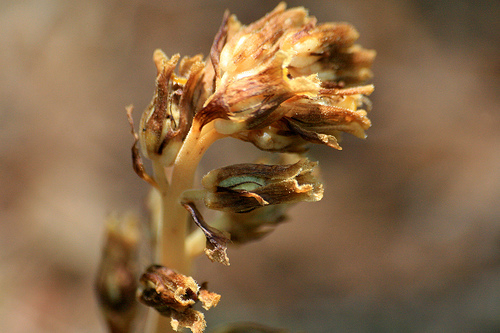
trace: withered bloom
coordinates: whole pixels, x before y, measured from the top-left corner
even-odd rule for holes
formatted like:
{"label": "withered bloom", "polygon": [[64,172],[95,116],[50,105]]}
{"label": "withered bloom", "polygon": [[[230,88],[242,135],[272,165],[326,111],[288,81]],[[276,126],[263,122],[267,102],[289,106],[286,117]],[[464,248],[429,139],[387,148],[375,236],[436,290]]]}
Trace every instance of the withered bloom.
{"label": "withered bloom", "polygon": [[337,149],[341,149],[338,143],[341,137],[342,132],[349,133],[360,138],[366,138],[365,131],[372,125],[367,116],[366,110],[356,110],[365,103],[369,104],[367,99],[362,94],[369,95],[373,90],[373,85],[359,87],[343,89],[322,89],[319,96],[315,98],[306,98],[298,99],[289,103],[285,103],[281,106],[288,110],[285,116],[279,121],[284,123],[290,131],[307,141],[314,143],[324,144]]}
{"label": "withered bloom", "polygon": [[242,131],[232,136],[252,143],[261,150],[280,152],[302,153],[307,149],[306,143],[313,143],[324,144],[337,149],[341,149],[339,143],[342,132],[349,133],[359,138],[366,138],[365,131],[372,125],[367,116],[367,111],[358,108],[366,104],[369,110],[370,102],[364,95],[369,95],[374,90],[372,85],[358,87],[342,89],[321,89],[318,97],[312,98],[305,96],[287,101],[281,104],[280,109],[284,110],[284,116],[274,123],[262,129]]}
{"label": "withered bloom", "polygon": [[193,309],[194,304],[199,301],[206,310],[217,305],[220,299],[220,295],[208,291],[204,286],[200,287],[192,277],[186,276],[178,273],[171,269],[158,265],[154,265],[149,267],[141,277],[140,281],[143,288],[138,295],[139,300],[144,304],[154,308],[161,314],[171,318],[172,327],[177,330],[181,327],[190,328],[193,333],[200,333],[204,331],[206,324],[203,313]]}
{"label": "withered bloom", "polygon": [[357,90],[339,89],[363,82],[372,76],[370,68],[376,53],[354,44],[359,35],[351,25],[344,23],[334,23],[316,24],[316,18],[308,16],[302,7],[286,10],[286,4],[282,3],[260,20],[248,26],[244,26],[233,16],[226,16],[211,53],[211,59],[216,75],[216,89],[195,117],[204,124],[213,121],[218,132],[252,142],[261,149],[273,151],[301,151],[304,141],[326,144],[339,149],[337,141],[339,131],[351,132],[359,137],[364,137],[364,131],[371,125],[364,110],[357,110],[365,96],[372,92],[372,87],[368,86]]}
{"label": "withered bloom", "polygon": [[203,177],[202,184],[208,192],[204,198],[205,204],[208,208],[218,210],[240,213],[248,212],[254,209],[270,205],[308,201],[319,201],[323,195],[323,186],[313,175],[312,170],[318,164],[307,159],[303,159],[294,164],[286,165],[238,164],[214,170]]}
{"label": "withered bloom", "polygon": [[142,115],[139,134],[142,151],[149,158],[153,160],[159,160],[163,165],[167,166],[172,164],[182,143],[190,128],[196,105],[201,89],[199,85],[205,63],[203,63],[201,54],[191,58],[186,57],[181,60],[178,77],[174,72],[180,57],[177,53],[169,59],[161,50],[155,50],[154,59],[157,69],[156,90],[151,103],[147,109]]}

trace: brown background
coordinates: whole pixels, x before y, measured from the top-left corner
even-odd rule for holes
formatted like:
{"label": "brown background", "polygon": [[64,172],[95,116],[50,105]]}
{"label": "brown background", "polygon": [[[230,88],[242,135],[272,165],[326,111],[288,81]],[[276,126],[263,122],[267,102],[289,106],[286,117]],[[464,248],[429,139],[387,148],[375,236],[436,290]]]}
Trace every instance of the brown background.
{"label": "brown background", "polygon": [[[342,152],[315,146],[310,155],[320,161],[327,191],[321,203],[297,205],[291,212],[293,218],[263,241],[229,251],[232,264],[228,269],[200,257],[194,276],[224,295],[221,304],[208,315],[209,325],[244,319],[287,328],[294,332],[497,332],[500,328],[500,230],[499,31],[500,4],[496,1],[289,1],[289,6],[304,5],[321,21],[349,21],[361,32],[360,44],[379,51],[374,68],[376,90],[373,95],[372,128],[366,141],[345,137]],[[112,211],[142,210],[148,187],[133,174],[129,158],[130,137],[123,106],[134,102],[138,115],[152,97],[155,69],[151,59],[154,48],[161,48],[169,55],[207,53],[225,8],[230,8],[244,24],[253,22],[278,4],[271,1],[150,1],[142,0],[98,1],[29,0],[0,2],[0,332],[104,332],[92,294],[92,281],[100,255],[103,218]],[[226,140],[214,146],[202,163],[202,171],[234,162],[250,162],[256,151],[251,145]]]}

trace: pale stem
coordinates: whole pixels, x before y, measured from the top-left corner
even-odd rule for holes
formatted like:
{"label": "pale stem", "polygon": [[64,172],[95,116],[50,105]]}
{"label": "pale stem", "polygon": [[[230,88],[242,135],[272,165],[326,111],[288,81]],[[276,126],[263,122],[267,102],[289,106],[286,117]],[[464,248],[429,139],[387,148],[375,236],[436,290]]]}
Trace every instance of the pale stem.
{"label": "pale stem", "polygon": [[153,262],[160,262],[159,258],[161,253],[158,243],[161,238],[160,232],[163,218],[162,213],[162,199],[161,194],[158,188],[152,188],[148,195],[147,202],[147,206],[150,213],[151,227],[148,235],[148,239],[151,243],[151,247],[155,253],[153,253]]}
{"label": "pale stem", "polygon": [[[161,191],[162,199],[162,215],[161,238],[158,245],[161,250],[161,257],[159,258],[162,265],[174,269],[180,273],[190,275],[191,264],[192,258],[186,253],[185,244],[188,231],[188,212],[181,206],[179,201],[183,192],[192,188],[196,169],[204,153],[212,143],[225,136],[215,131],[212,123],[207,124],[200,132],[198,124],[194,122],[178,154],[174,164],[170,184],[168,191]],[[156,333],[160,333],[173,332],[170,323],[170,318],[166,317],[160,316],[156,329]]]}
{"label": "pale stem", "polygon": [[161,198],[161,203],[157,206],[153,205],[155,208],[159,206],[159,213],[156,208],[155,211],[152,211],[152,228],[154,233],[153,248],[155,252],[153,258],[153,262],[161,262],[161,248],[162,240],[161,233],[164,217],[163,218],[164,205],[163,200],[169,191],[170,185],[168,180],[166,176],[165,168],[159,160],[153,160],[153,168],[154,176],[155,180],[158,185]]}

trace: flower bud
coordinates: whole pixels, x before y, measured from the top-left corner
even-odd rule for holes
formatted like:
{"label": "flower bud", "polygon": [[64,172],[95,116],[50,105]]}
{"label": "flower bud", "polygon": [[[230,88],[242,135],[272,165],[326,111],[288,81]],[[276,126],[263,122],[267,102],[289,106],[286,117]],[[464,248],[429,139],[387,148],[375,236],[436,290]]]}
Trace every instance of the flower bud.
{"label": "flower bud", "polygon": [[211,171],[203,177],[202,184],[208,192],[204,199],[207,207],[212,209],[240,213],[248,212],[256,208],[271,205],[304,201],[320,201],[323,194],[323,185],[312,175],[312,170],[318,164],[305,159],[293,164],[285,165],[243,164],[234,165]]}

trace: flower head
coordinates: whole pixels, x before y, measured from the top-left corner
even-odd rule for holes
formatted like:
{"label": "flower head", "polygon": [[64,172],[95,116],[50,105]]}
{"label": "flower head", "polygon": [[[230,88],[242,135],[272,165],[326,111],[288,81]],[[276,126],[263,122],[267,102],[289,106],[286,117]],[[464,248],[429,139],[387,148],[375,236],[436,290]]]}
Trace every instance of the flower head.
{"label": "flower head", "polygon": [[233,16],[226,15],[211,53],[211,61],[215,75],[215,89],[196,116],[203,126],[213,120],[217,131],[251,142],[261,149],[273,151],[296,151],[303,141],[322,143],[339,149],[337,141],[340,132],[345,131],[364,138],[364,131],[371,125],[364,110],[358,110],[367,95],[371,93],[372,85],[356,90],[340,88],[361,83],[371,77],[370,67],[375,55],[375,51],[363,49],[355,43],[359,35],[351,25],[343,23],[316,24],[316,18],[308,16],[302,7],[286,10],[286,4],[282,3],[260,20],[248,26],[244,26]]}

